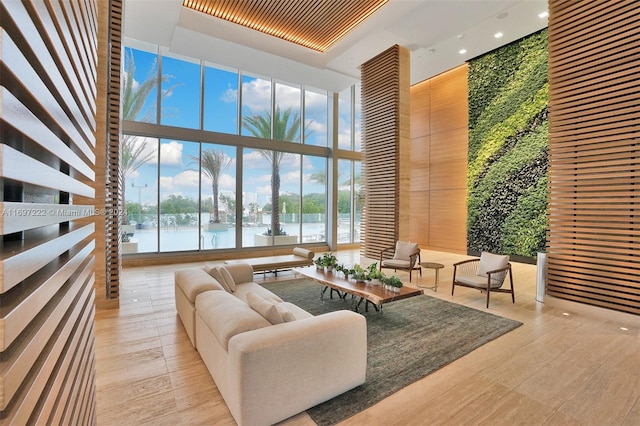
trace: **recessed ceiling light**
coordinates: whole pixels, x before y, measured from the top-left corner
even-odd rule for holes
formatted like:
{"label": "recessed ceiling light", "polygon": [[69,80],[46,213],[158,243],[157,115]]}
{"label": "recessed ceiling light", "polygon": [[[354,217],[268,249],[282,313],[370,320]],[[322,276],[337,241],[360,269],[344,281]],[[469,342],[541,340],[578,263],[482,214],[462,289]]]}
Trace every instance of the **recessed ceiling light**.
{"label": "recessed ceiling light", "polygon": [[499,33],[495,33],[494,36],[495,38],[499,38],[503,37],[503,33],[501,32],[497,32]]}
{"label": "recessed ceiling light", "polygon": [[508,12],[503,12],[497,15],[497,19],[502,19],[507,17],[508,16]]}
{"label": "recessed ceiling light", "polygon": [[465,49],[461,49],[460,51],[459,49],[459,54],[463,54],[467,53],[467,50]]}
{"label": "recessed ceiling light", "polygon": [[544,18],[548,17],[548,13],[549,12],[545,11],[540,13],[539,12],[538,17],[542,19],[543,18]]}

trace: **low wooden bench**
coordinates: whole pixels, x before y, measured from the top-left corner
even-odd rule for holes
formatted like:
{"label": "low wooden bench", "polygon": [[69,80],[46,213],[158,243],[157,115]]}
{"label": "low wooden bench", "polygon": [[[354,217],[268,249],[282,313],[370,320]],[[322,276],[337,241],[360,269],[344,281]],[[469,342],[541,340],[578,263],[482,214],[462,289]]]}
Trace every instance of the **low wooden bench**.
{"label": "low wooden bench", "polygon": [[240,262],[249,264],[253,267],[254,273],[261,273],[265,274],[269,272],[273,272],[277,276],[278,271],[287,270],[297,267],[308,266],[313,265],[314,252],[310,250],[300,247],[296,247],[292,249],[292,254],[251,258],[235,260],[225,261],[225,263],[235,263]]}

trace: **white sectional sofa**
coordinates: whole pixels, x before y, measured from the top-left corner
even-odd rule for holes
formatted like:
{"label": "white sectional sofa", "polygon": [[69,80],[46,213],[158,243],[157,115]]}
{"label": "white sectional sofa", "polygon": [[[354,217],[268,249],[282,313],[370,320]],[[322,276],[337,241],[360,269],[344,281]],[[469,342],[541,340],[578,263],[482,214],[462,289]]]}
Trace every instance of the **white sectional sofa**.
{"label": "white sectional sofa", "polygon": [[268,425],[276,423],[340,394],[365,382],[367,355],[366,319],[353,311],[340,311],[314,316],[295,305],[285,301],[253,281],[253,270],[250,264],[238,263],[182,269],[175,272],[175,294],[178,313],[190,339],[206,365],[236,422],[240,425]]}

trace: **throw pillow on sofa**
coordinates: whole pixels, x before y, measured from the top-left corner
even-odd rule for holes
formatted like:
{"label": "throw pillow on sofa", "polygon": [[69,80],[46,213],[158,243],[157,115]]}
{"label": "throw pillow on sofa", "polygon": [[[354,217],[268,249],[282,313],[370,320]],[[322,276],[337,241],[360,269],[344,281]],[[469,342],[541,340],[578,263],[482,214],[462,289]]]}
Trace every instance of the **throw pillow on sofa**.
{"label": "throw pillow on sofa", "polygon": [[281,315],[285,323],[286,322],[291,322],[296,320],[296,318],[293,313],[289,311],[286,307],[284,303],[280,302],[275,304],[278,311]]}
{"label": "throw pillow on sofa", "polygon": [[222,268],[219,268],[224,278],[227,285],[228,285],[233,293],[236,289],[236,283],[233,277],[229,271],[224,267],[220,267]]}
{"label": "throw pillow on sofa", "polygon": [[280,324],[285,322],[285,321],[277,308],[276,304],[271,301],[265,299],[252,292],[248,292],[246,296],[248,303],[250,307],[261,315],[268,321],[272,324]]}
{"label": "throw pillow on sofa", "polygon": [[[205,265],[204,270],[217,281],[221,284],[224,289],[225,290],[230,293],[232,292],[231,288],[227,282],[227,281],[223,274],[222,275],[221,267],[215,266]],[[234,290],[235,288],[235,281],[234,284]]]}

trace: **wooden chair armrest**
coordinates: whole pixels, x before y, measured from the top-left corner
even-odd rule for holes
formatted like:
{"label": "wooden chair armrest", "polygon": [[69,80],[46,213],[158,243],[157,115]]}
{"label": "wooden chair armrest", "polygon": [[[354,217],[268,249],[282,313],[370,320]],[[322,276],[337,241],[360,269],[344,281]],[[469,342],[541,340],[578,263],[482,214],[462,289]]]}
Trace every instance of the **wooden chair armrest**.
{"label": "wooden chair armrest", "polygon": [[494,274],[495,274],[508,271],[510,268],[511,270],[511,265],[510,263],[505,267],[503,268],[490,271],[487,271],[487,275]]}
{"label": "wooden chair armrest", "polygon": [[462,275],[467,275],[472,272],[473,267],[472,264],[477,263],[479,263],[480,259],[478,258],[474,258],[476,259],[469,259],[462,261],[454,263],[453,266],[454,270],[453,271],[453,281],[455,281],[457,272],[459,267],[461,267],[462,271]]}
{"label": "wooden chair armrest", "polygon": [[380,253],[380,263],[383,259],[383,257],[385,253],[389,252],[393,253],[395,251],[395,247],[390,247],[383,249]]}
{"label": "wooden chair armrest", "polygon": [[410,268],[414,268],[414,266],[416,265],[416,261],[417,259],[419,264],[420,260],[420,250],[418,250],[418,251],[410,256]]}
{"label": "wooden chair armrest", "polygon": [[454,267],[465,264],[475,262],[479,262],[480,259],[479,258],[477,259],[469,259],[462,261],[457,262],[453,264]]}

